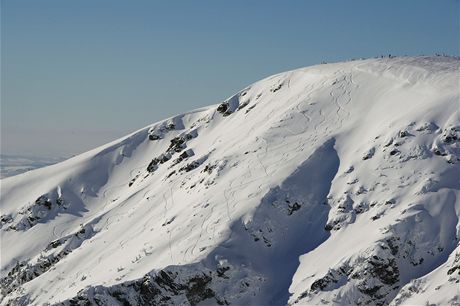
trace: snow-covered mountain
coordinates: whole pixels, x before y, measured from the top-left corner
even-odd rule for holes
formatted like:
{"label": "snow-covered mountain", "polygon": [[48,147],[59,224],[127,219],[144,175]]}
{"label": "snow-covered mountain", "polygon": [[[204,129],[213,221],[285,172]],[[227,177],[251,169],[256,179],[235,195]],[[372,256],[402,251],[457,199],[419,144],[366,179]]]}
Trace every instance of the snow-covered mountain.
{"label": "snow-covered mountain", "polygon": [[319,65],[275,75],[253,84],[221,103],[161,121],[121,139],[60,163],[1,180],[1,305],[228,305],[317,305],[382,305],[419,304],[460,305],[460,59],[449,57],[398,57]]}

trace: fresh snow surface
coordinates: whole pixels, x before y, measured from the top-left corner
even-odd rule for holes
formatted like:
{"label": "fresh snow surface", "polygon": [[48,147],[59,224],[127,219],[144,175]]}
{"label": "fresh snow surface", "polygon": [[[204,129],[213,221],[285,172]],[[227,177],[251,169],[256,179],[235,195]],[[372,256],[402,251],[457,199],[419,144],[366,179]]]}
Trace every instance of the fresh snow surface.
{"label": "fresh snow surface", "polygon": [[460,305],[460,59],[449,57],[398,57],[362,60],[308,67],[272,76],[251,85],[221,103],[161,121],[108,144],[60,163],[1,180],[1,305],[225,305],[318,305],[388,305]]}

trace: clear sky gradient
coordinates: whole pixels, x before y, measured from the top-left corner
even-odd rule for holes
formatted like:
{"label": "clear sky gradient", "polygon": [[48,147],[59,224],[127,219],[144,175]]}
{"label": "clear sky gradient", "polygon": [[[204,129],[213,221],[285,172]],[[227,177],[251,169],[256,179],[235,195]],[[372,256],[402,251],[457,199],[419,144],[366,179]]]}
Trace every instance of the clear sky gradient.
{"label": "clear sky gradient", "polygon": [[460,55],[460,0],[428,1],[181,1],[47,0],[1,0],[1,152],[9,154],[48,156],[70,156],[102,144],[161,119],[199,107],[217,103],[249,84],[271,74],[326,61],[338,61],[360,57],[370,57],[382,54],[409,55],[442,53]]}

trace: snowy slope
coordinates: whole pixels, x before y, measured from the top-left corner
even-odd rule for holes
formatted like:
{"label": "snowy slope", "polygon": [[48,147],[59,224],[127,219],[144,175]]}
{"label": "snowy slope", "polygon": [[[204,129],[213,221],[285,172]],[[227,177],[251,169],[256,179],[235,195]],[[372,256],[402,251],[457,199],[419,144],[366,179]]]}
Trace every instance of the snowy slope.
{"label": "snowy slope", "polygon": [[314,66],[276,75],[253,84],[221,103],[159,122],[118,140],[58,164],[1,180],[1,305],[81,304],[132,305],[191,304],[282,305],[287,304],[306,305],[326,303],[330,305],[368,304],[460,304],[460,59],[445,57],[404,57],[362,60]]}

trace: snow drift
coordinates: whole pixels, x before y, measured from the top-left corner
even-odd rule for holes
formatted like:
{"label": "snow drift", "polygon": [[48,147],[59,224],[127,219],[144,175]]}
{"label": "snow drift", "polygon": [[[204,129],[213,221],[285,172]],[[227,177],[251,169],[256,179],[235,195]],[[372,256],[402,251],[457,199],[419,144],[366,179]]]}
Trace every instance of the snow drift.
{"label": "snow drift", "polygon": [[402,57],[364,60],[314,66],[276,75],[253,84],[221,103],[161,121],[116,141],[60,163],[1,180],[1,305],[96,305],[227,304],[247,305],[322,304],[338,305],[361,304],[390,305],[431,303],[438,304],[460,304],[460,72],[460,59],[445,57]]}

